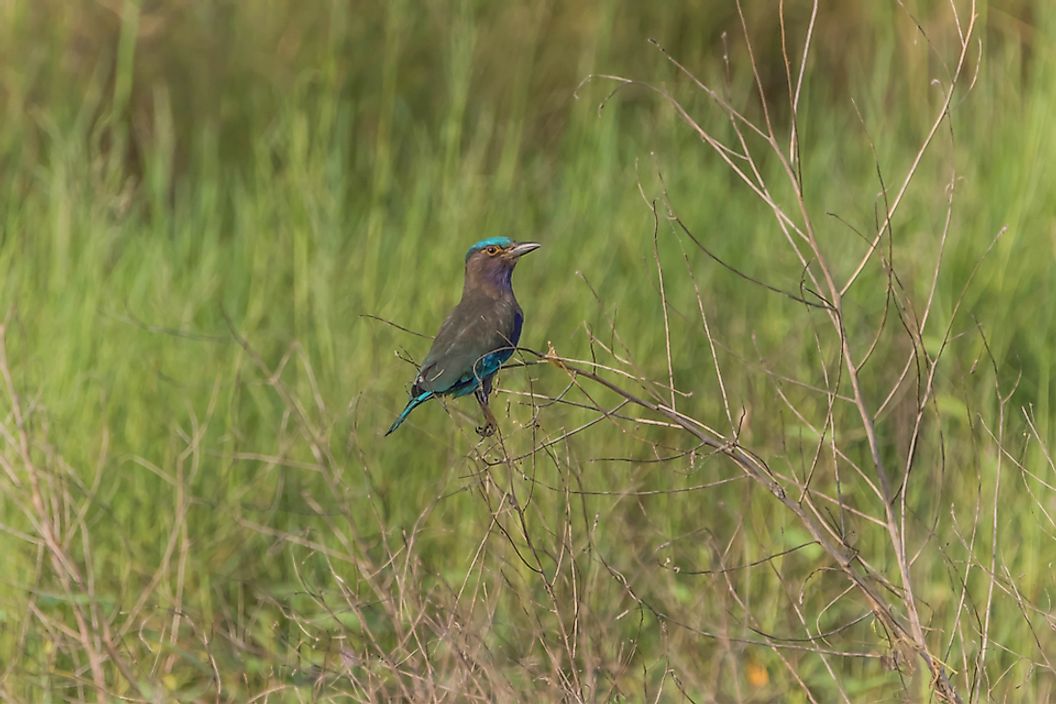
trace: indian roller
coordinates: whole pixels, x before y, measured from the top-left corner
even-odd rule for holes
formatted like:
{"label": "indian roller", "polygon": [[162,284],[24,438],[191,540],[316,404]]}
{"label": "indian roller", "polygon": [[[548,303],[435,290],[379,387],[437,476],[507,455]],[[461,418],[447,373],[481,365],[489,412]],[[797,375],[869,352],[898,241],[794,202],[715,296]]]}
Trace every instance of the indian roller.
{"label": "indian roller", "polygon": [[466,252],[463,297],[442,324],[412,386],[408,403],[389,428],[386,435],[395,431],[415,408],[431,398],[439,396],[459,397],[474,393],[483,413],[485,424],[476,430],[482,436],[492,435],[496,428],[496,420],[487,403],[494,377],[502,365],[513,355],[522,331],[523,314],[512,289],[512,273],[520,257],[539,248],[541,244],[533,242],[515,242],[507,237],[493,237],[476,243]]}

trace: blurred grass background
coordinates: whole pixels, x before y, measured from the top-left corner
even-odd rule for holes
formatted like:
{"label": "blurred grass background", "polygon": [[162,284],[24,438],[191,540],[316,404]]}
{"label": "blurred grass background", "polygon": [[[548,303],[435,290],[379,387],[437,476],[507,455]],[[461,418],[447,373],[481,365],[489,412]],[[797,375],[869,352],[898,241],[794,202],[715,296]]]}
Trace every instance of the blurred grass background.
{"label": "blurred grass background", "polygon": [[[369,630],[395,638],[396,626],[335,616],[305,594],[335,592],[335,570],[367,604],[363,561],[327,562],[325,549],[359,555],[401,596],[400,564],[433,609],[468,580],[492,596],[480,633],[503,698],[556,697],[544,647],[553,619],[509,546],[480,543],[495,527],[478,493],[470,404],[422,408],[396,437],[380,439],[415,373],[393,351],[421,359],[428,342],[367,317],[373,314],[428,335],[458,297],[464,248],[481,237],[501,233],[546,244],[518,268],[515,284],[528,319],[522,345],[588,357],[587,327],[604,339],[614,324],[635,363],[660,379],[666,372],[649,208],[639,195],[659,196],[658,168],[679,215],[725,260],[763,279],[795,290],[800,266],[776,241],[772,218],[660,100],[631,88],[597,109],[612,85],[579,82],[590,73],[618,74],[665,85],[696,114],[722,119],[646,39],[654,38],[673,56],[747,105],[752,89],[734,3],[539,2],[237,2],[9,0],[0,4],[0,281],[14,381],[33,413],[34,451],[71,504],[55,509],[103,613],[131,624],[114,639],[137,684],[109,669],[114,695],[243,701],[269,690],[276,701],[361,692],[339,678],[318,683],[335,656],[367,659]],[[1047,443],[1055,440],[1052,340],[1056,340],[1056,136],[1055,10],[1045,1],[981,2],[977,85],[956,108],[895,222],[902,278],[913,292],[926,292],[952,168],[958,173],[953,225],[935,313],[945,322],[974,265],[1002,226],[1009,228],[974,278],[942,370],[945,448],[923,448],[922,506],[941,507],[939,533],[952,562],[918,563],[915,574],[940,630],[949,625],[957,521],[988,502],[998,459],[976,417],[996,418],[995,379],[1006,391],[1018,378],[1009,433],[1020,437],[1027,407]],[[559,452],[584,489],[615,493],[579,497],[575,567],[585,586],[583,670],[596,669],[588,700],[678,699],[668,667],[697,702],[803,700],[790,671],[771,650],[676,629],[645,613],[615,620],[633,606],[599,561],[616,565],[640,590],[704,631],[753,635],[735,616],[722,578],[680,576],[659,566],[666,560],[708,566],[714,545],[735,544],[733,563],[745,563],[803,540],[764,496],[736,483],[713,490],[628,498],[621,490],[679,490],[730,475],[711,462],[670,467],[598,459],[622,455],[648,461],[651,449],[632,436],[602,429],[571,438]],[[851,102],[858,106],[889,185],[902,176],[941,100],[931,79],[944,77],[953,45],[947,2],[836,3],[820,12],[801,118],[807,199],[867,231],[875,224],[876,164]],[[697,252],[689,260],[721,343],[733,404],[750,412],[746,433],[755,448],[797,463],[787,444],[801,431],[760,378],[762,363],[794,376],[817,362],[815,343],[793,303],[747,285]],[[30,610],[71,625],[69,596],[59,595],[13,482],[4,489],[0,543],[0,651],[5,699],[31,701],[91,698],[85,662]],[[1053,670],[1032,666],[1056,647],[1051,621],[1008,598],[997,607],[989,685],[994,697],[1041,702],[1054,693]],[[1044,487],[1009,478],[1001,534],[1016,537],[1001,562],[1034,604],[1050,603],[1056,546]],[[671,275],[674,366],[696,415],[719,423],[720,409],[689,278]],[[780,99],[784,86],[776,11],[762,1],[744,3],[767,93]],[[899,675],[873,659],[832,662],[854,701],[893,701],[903,692]],[[739,576],[767,631],[794,631],[786,602],[764,570]],[[304,426],[231,334],[225,314],[271,370],[289,358],[281,376],[323,439],[325,462]],[[821,702],[833,699],[832,681],[816,657],[793,654],[795,669]],[[566,514],[568,494],[540,489],[533,496],[539,531]],[[500,396],[515,447],[530,448],[529,407]],[[556,371],[507,371],[500,386],[560,390]],[[847,265],[861,248],[843,225],[828,219],[822,234]],[[553,434],[591,416],[555,408],[540,423]],[[870,363],[875,394],[904,358],[893,353]],[[530,464],[541,485],[566,486],[567,474],[544,459]],[[1018,460],[1053,479],[1039,445],[1024,443]],[[788,21],[802,35],[810,4],[790,1]],[[664,262],[684,272],[680,248],[662,232]],[[378,673],[377,690],[398,698],[397,676]],[[851,298],[856,313],[876,316],[876,300]],[[998,371],[987,362],[975,321],[984,330]],[[812,562],[788,566],[809,582]]]}

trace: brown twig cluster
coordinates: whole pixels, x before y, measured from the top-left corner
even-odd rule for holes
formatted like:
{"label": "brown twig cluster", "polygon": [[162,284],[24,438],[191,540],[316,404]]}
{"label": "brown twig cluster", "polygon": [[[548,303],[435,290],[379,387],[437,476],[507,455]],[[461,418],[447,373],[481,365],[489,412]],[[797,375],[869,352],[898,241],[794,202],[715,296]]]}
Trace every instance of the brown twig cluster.
{"label": "brown twig cluster", "polygon": [[[959,703],[961,696],[950,680],[949,671],[927,640],[915,593],[906,536],[907,514],[906,490],[928,407],[934,402],[933,383],[939,355],[931,355],[922,342],[934,300],[934,288],[942,261],[942,246],[936,258],[931,292],[920,311],[901,286],[891,257],[883,258],[882,245],[893,247],[893,221],[926,152],[948,117],[955,93],[963,87],[976,21],[974,1],[963,15],[954,2],[950,5],[959,38],[959,54],[943,88],[944,97],[930,128],[895,192],[889,193],[881,177],[883,213],[863,255],[848,273],[839,273],[821,238],[815,217],[805,198],[800,151],[798,110],[818,6],[815,1],[798,61],[790,56],[783,20],[781,26],[791,130],[785,136],[777,131],[761,81],[743,11],[738,3],[750,65],[756,82],[761,119],[752,119],[732,105],[722,92],[704,83],[672,56],[667,58],[725,113],[736,139],[728,144],[707,129],[667,90],[616,76],[602,76],[625,85],[644,85],[665,100],[714,152],[773,213],[776,227],[801,264],[807,291],[819,301],[839,347],[839,369],[825,370],[823,386],[828,410],[820,428],[815,462],[806,480],[782,483],[764,461],[742,448],[738,442],[713,435],[698,421],[675,410],[674,375],[669,364],[670,406],[634,397],[610,384],[610,389],[674,422],[706,445],[727,455],[754,480],[764,485],[800,522],[863,596],[892,640],[904,644],[919,657],[932,676],[938,696]],[[898,568],[898,582],[892,583],[848,544],[844,528],[830,523],[812,493],[811,480],[827,442],[835,456],[842,455],[832,413],[845,387],[849,387],[849,402],[857,410],[859,426],[868,444],[870,469],[854,466],[875,494],[883,513],[872,518],[885,526]],[[870,399],[863,389],[862,372],[885,330],[886,310],[870,345],[858,345],[844,302],[861,275],[878,257],[888,274],[884,299],[893,308],[911,345],[902,376],[894,380],[885,399]],[[897,394],[911,370],[917,370],[917,410],[909,446],[895,475],[881,445],[878,428],[886,403]],[[760,151],[779,163],[793,195],[783,203],[763,174]],[[697,246],[704,248],[677,216],[669,215]],[[952,210],[955,176],[951,178],[949,203]],[[663,306],[666,336],[668,313],[666,301]],[[946,240],[950,217],[941,239]],[[600,376],[587,376],[607,385]],[[798,416],[803,415],[793,406],[789,409]]]}

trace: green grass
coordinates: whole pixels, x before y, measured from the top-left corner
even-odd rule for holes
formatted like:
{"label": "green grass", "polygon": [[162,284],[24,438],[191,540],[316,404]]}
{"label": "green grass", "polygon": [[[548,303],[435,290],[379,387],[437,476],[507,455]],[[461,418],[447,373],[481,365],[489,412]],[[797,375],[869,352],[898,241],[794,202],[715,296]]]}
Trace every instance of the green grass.
{"label": "green grass", "polygon": [[[721,30],[730,31],[733,102],[748,106],[753,95],[736,18],[695,2],[667,11],[607,0],[568,9],[450,1],[429,6],[272,3],[267,10],[219,3],[141,8],[130,0],[111,9],[13,2],[0,9],[0,286],[10,367],[33,447],[22,455],[10,397],[4,394],[0,525],[0,692],[9,700],[95,699],[87,649],[77,637],[75,611],[84,611],[111,697],[244,701],[274,687],[272,699],[341,698],[557,699],[576,686],[586,700],[802,701],[835,701],[840,687],[852,701],[914,700],[928,692],[927,673],[870,619],[826,639],[826,647],[876,656],[843,658],[757,645],[761,632],[802,639],[797,603],[811,628],[834,629],[867,611],[816,546],[724,576],[685,573],[751,563],[809,540],[803,528],[765,491],[742,479],[701,491],[689,488],[737,475],[736,468],[701,453],[656,463],[691,447],[678,432],[603,422],[509,468],[495,444],[477,439],[471,401],[422,407],[394,437],[382,439],[415,371],[393,353],[422,358],[428,342],[367,316],[430,334],[460,293],[462,252],[475,239],[500,232],[546,244],[519,266],[514,282],[527,317],[524,346],[589,359],[589,329],[654,380],[668,375],[648,198],[668,197],[695,234],[732,266],[791,291],[802,273],[767,210],[659,99],[630,87],[598,109],[611,84],[578,82],[589,73],[617,73],[665,85],[720,136],[731,135],[720,114],[643,39],[651,35],[710,82],[723,81]],[[967,701],[994,553],[1001,579],[994,598],[981,698],[1045,701],[1054,695],[1052,600],[1056,473],[1043,448],[1056,449],[1052,341],[1056,339],[1056,187],[1054,21],[1044,3],[995,3],[982,7],[980,76],[938,136],[894,222],[895,266],[915,304],[926,296],[953,168],[959,176],[928,351],[953,327],[909,489],[914,583],[933,650],[944,657]],[[823,12],[800,118],[805,193],[827,252],[845,276],[863,246],[828,210],[869,233],[878,207],[877,161],[889,189],[900,181],[935,111],[953,34],[942,2],[914,8],[935,48],[921,39],[903,11],[877,2],[876,9]],[[673,368],[687,413],[728,431],[686,261],[701,290],[734,411],[746,413],[741,440],[784,474],[802,476],[816,439],[783,403],[765,370],[820,382],[819,364],[836,369],[831,336],[815,343],[824,316],[731,275],[665,223],[657,238],[671,312]],[[582,409],[548,406],[535,411],[520,395],[500,394],[496,404],[511,457],[597,416]],[[854,343],[864,349],[882,313],[885,272],[872,266],[846,301]],[[41,477],[47,512],[84,582],[64,589],[32,518],[31,468]],[[876,408],[909,349],[893,322],[862,379]],[[780,49],[772,13],[748,3],[768,88],[781,98]],[[888,461],[904,457],[914,392],[908,387],[879,425]],[[551,365],[503,372],[501,390],[558,394],[569,378]],[[857,525],[854,546],[897,583],[890,546],[875,526]],[[780,388],[815,419],[824,420],[824,398],[787,384]],[[854,461],[869,462],[864,439],[849,430],[840,440]],[[842,489],[857,508],[878,510],[853,476]],[[1009,228],[976,271],[955,319],[951,312],[982,255],[1001,227]],[[526,523],[500,501],[501,486],[518,492]],[[578,619],[575,659],[560,633]],[[853,426],[853,407],[836,407],[837,428]],[[877,152],[875,160],[850,101],[855,100]],[[528,533],[547,578],[532,571]],[[1010,398],[1001,431],[997,387]],[[762,162],[768,182],[781,178],[773,159]],[[997,545],[990,529],[999,477]],[[1034,419],[1041,442],[1028,438],[1024,412]],[[1009,456],[1002,456],[989,432],[1002,432]],[[969,564],[965,611],[955,610]],[[584,383],[603,406],[615,397]],[[791,25],[800,37],[805,16],[798,7]],[[818,487],[832,490],[831,466]]]}

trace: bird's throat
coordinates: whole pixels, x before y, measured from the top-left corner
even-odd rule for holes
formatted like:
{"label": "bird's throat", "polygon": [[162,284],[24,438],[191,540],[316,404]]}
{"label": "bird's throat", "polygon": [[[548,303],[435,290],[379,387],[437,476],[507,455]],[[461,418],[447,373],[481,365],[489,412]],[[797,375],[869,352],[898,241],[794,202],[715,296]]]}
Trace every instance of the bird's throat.
{"label": "bird's throat", "polygon": [[493,298],[498,298],[512,294],[512,275],[513,267],[497,265],[486,267],[467,267],[466,271],[463,295],[483,294]]}

